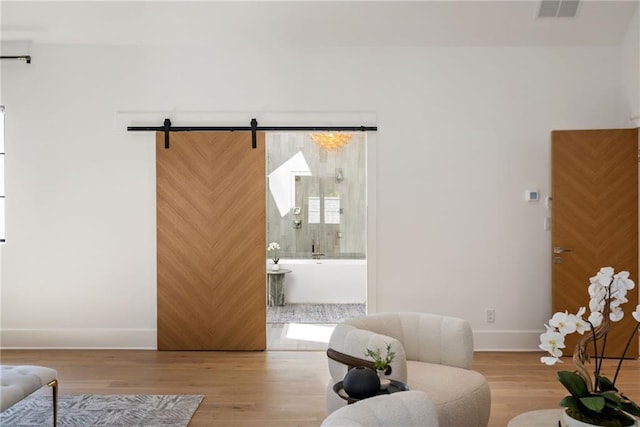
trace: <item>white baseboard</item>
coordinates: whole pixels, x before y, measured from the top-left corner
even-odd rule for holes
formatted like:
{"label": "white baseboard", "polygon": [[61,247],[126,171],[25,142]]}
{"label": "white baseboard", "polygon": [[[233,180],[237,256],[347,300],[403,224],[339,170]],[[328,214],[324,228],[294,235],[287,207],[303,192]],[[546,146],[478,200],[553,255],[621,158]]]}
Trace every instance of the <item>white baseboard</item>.
{"label": "white baseboard", "polygon": [[153,349],[157,349],[157,333],[155,328],[143,329],[130,329],[106,328],[84,329],[74,328],[72,329],[6,329],[0,330],[0,348],[5,349]]}
{"label": "white baseboard", "polygon": [[[148,349],[153,350],[157,349],[157,329],[119,329],[115,328],[75,329],[6,329],[0,330],[0,349]],[[538,351],[540,331],[525,331],[503,330],[501,331],[474,331],[474,345],[475,351]]]}

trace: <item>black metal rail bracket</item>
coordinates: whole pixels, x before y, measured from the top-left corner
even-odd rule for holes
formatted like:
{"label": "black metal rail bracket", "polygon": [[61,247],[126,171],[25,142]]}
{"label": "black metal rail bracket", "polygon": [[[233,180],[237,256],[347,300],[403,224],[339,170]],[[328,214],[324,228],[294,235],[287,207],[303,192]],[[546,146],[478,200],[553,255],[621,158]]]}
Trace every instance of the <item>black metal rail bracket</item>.
{"label": "black metal rail bracket", "polygon": [[31,56],[29,55],[19,55],[17,56],[0,56],[0,59],[5,60],[22,60],[29,64],[31,63]]}
{"label": "black metal rail bracket", "polygon": [[252,140],[252,149],[256,149],[257,147],[257,120],[253,117],[250,122],[251,126]]}
{"label": "black metal rail bracket", "polygon": [[170,119],[166,118],[165,117],[164,124],[164,148],[169,150],[170,146],[170,139],[171,123]]}

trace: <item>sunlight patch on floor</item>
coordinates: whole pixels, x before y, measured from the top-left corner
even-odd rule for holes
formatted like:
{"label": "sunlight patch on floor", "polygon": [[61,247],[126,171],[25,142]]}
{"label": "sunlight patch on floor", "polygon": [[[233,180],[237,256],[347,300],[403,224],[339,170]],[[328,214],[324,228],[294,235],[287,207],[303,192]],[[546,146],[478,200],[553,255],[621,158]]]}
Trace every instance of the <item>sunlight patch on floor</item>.
{"label": "sunlight patch on floor", "polygon": [[286,338],[307,341],[328,343],[335,326],[335,325],[300,324],[292,323],[287,325]]}

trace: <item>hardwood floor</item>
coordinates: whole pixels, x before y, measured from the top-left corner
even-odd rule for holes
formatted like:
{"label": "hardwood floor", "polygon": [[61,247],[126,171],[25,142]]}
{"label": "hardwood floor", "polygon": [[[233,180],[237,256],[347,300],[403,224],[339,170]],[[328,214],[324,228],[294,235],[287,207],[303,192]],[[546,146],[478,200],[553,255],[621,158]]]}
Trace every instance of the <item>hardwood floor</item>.
{"label": "hardwood floor", "polygon": [[[320,351],[214,352],[179,352],[96,350],[2,350],[0,354],[2,364],[38,364],[58,369],[61,394],[203,394],[205,398],[193,417],[191,426],[318,426],[325,417],[325,389],[329,377],[325,353]],[[569,360],[559,368],[545,366],[539,363],[540,352],[521,353],[481,352],[475,354],[474,369],[486,376],[492,391],[491,427],[503,427],[517,414],[531,410],[556,407],[558,402],[565,394],[562,387],[555,379],[555,371],[573,368]],[[640,360],[625,360],[617,386],[634,401],[640,401]],[[605,361],[604,375],[613,377],[613,360]]]}

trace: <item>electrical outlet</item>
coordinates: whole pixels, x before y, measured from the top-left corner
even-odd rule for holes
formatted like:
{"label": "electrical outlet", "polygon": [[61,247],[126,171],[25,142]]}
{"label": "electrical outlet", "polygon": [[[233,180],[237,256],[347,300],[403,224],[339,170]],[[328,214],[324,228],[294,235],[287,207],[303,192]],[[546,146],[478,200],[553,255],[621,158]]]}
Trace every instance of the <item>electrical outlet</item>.
{"label": "electrical outlet", "polygon": [[486,312],[486,322],[489,323],[494,323],[495,321],[495,310],[493,309],[487,309]]}

